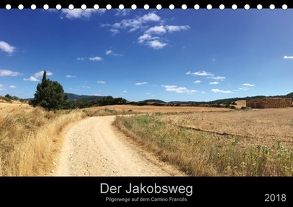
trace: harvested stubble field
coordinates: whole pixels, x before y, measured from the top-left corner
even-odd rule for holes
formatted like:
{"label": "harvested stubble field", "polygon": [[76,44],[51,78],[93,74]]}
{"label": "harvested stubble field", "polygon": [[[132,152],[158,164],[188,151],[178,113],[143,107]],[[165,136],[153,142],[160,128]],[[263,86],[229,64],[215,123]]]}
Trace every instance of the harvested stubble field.
{"label": "harvested stubble field", "polygon": [[85,114],[80,111],[67,111],[49,112],[39,108],[33,108],[27,104],[15,103],[1,103],[0,106],[0,175],[4,176],[47,175],[54,167],[56,155],[62,145],[63,141],[62,130],[70,123],[85,117]]}
{"label": "harvested stubble field", "polygon": [[217,112],[204,112],[150,115],[138,115],[130,117],[118,117],[115,123],[115,125],[127,134],[141,143],[146,147],[151,149],[163,160],[178,166],[188,174],[193,175],[198,175],[251,176],[293,176],[293,108],[286,108],[284,109],[270,109],[243,111]]}
{"label": "harvested stubble field", "polygon": [[282,108],[280,109],[258,109],[245,111],[241,110],[226,112],[200,113],[169,115],[164,115],[160,116],[160,120],[178,126],[199,130],[218,133],[221,134],[229,134],[247,138],[249,141],[249,138],[253,139],[253,144],[258,144],[257,142],[265,144],[274,141],[289,142],[293,143],[293,108]]}
{"label": "harvested stubble field", "polygon": [[181,112],[183,113],[196,112],[200,112],[205,111],[203,112],[220,111],[231,111],[231,109],[224,108],[206,107],[202,107],[180,106],[148,106],[126,105],[113,105],[111,106],[101,106],[88,108],[84,109],[84,111],[91,115],[92,114],[97,115],[104,114],[111,115],[116,114],[116,115],[143,113],[177,113]]}

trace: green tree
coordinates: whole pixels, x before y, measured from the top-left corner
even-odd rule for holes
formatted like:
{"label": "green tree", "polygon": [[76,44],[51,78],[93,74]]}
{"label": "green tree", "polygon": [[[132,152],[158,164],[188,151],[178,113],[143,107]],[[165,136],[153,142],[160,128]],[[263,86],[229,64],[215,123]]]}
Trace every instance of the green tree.
{"label": "green tree", "polygon": [[56,81],[54,81],[47,79],[46,75],[46,71],[44,71],[42,81],[37,85],[37,89],[33,99],[31,103],[35,106],[41,106],[49,110],[62,108],[66,98],[64,92],[62,85]]}
{"label": "green tree", "polygon": [[8,94],[7,94],[6,93],[5,98],[10,99],[14,98],[10,95]]}

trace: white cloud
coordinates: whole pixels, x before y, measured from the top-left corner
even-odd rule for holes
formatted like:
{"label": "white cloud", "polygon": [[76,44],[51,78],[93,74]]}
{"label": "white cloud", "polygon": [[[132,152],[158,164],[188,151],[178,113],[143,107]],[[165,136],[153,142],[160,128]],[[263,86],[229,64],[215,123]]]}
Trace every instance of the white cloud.
{"label": "white cloud", "polygon": [[69,78],[75,78],[77,77],[73,75],[69,75],[69,74],[64,77]]}
{"label": "white cloud", "polygon": [[284,56],[283,59],[293,59],[293,56]]}
{"label": "white cloud", "polygon": [[6,90],[4,88],[4,85],[2,84],[0,84],[0,91]]}
{"label": "white cloud", "polygon": [[129,14],[131,11],[131,9],[122,9],[124,10],[117,9],[116,12],[115,16],[125,16],[129,15]]}
{"label": "white cloud", "polygon": [[96,82],[99,84],[106,84],[106,81],[100,80]]}
{"label": "white cloud", "polygon": [[224,94],[232,93],[232,91],[228,90],[212,89],[211,90],[212,92],[217,93],[226,93]]}
{"label": "white cloud", "polygon": [[111,50],[107,50],[106,53],[106,55],[109,55],[113,53],[113,51]]}
{"label": "white cloud", "polygon": [[161,38],[157,37],[154,37],[148,34],[144,34],[138,37],[138,43],[146,43],[144,44],[151,48],[156,49],[161,49],[165,47],[166,45],[167,47],[167,43],[163,42],[159,40]]}
{"label": "white cloud", "polygon": [[113,35],[115,35],[119,33],[120,31],[117,29],[111,28],[110,31]]}
{"label": "white cloud", "polygon": [[9,85],[9,88],[14,89],[17,87],[14,85]]}
{"label": "white cloud", "polygon": [[[79,57],[75,60],[82,61],[86,60],[93,61],[101,61],[104,59],[102,57],[98,56],[95,56],[91,57]],[[108,52],[109,53],[107,50],[106,53]],[[110,54],[112,52],[111,50]]]}
{"label": "white cloud", "polygon": [[153,13],[149,13],[142,16],[130,19],[123,19],[122,21],[118,22],[115,23],[111,25],[107,24],[101,25],[104,26],[109,26],[111,27],[110,31],[116,33],[118,33],[120,30],[125,29],[129,31],[129,32],[133,32],[143,27],[144,25],[145,24],[151,22],[158,22],[162,19],[157,14]]}
{"label": "white cloud", "polygon": [[160,49],[165,47],[166,45],[167,47],[167,43],[162,42],[158,40],[154,40],[147,42],[147,45],[152,48],[155,49]]}
{"label": "white cloud", "polygon": [[166,25],[165,28],[166,28],[168,32],[172,33],[173,32],[177,32],[186,30],[190,29],[190,26],[186,25],[180,25],[182,26],[174,25]]}
{"label": "white cloud", "polygon": [[78,61],[82,61],[86,59],[83,57],[78,57],[77,59]]}
{"label": "white cloud", "polygon": [[193,81],[193,83],[201,83],[201,80],[195,80],[197,81]]}
{"label": "white cloud", "polygon": [[139,86],[148,84],[148,82],[139,82],[135,83],[135,85]]}
{"label": "white cloud", "polygon": [[30,78],[24,78],[25,81],[31,81],[36,82],[40,81],[40,80],[33,76],[28,77]]}
{"label": "white cloud", "polygon": [[98,56],[94,57],[89,57],[88,59],[91,61],[102,61],[102,58]]}
{"label": "white cloud", "polygon": [[[163,48],[168,45],[166,42],[161,40],[160,37],[154,36],[151,35],[154,34],[163,34],[177,32],[189,29],[190,27],[187,25],[164,25],[164,20],[160,19],[162,18],[155,13],[153,12],[147,14],[130,19],[124,19],[119,22],[117,22],[113,24],[103,24],[100,26],[105,27],[110,27],[110,30],[113,34],[114,35],[118,33],[122,30],[126,30],[129,32],[139,31],[143,31],[143,35],[142,33],[138,38],[138,43],[142,44],[143,43],[147,46],[154,49],[159,49]],[[159,25],[151,26],[155,23],[159,23]]]}
{"label": "white cloud", "polygon": [[154,26],[148,29],[145,33],[148,34],[163,34],[167,32],[166,28],[164,27],[166,26],[161,25],[159,26]]}
{"label": "white cloud", "polygon": [[203,71],[192,72],[190,71],[186,72],[186,75],[203,76],[213,76],[213,74],[209,72],[207,72],[203,70]]}
{"label": "white cloud", "polygon": [[71,19],[88,18],[90,18],[93,14],[97,13],[102,14],[107,10],[104,9],[97,9],[99,10],[91,9],[85,9],[87,10],[77,9],[70,10],[68,9],[63,9],[62,12],[64,14],[66,18]]}
{"label": "white cloud", "polygon": [[21,75],[19,74],[21,73],[17,72],[5,69],[0,69],[0,77],[13,77]]}
{"label": "white cloud", "polygon": [[158,35],[167,33],[168,32],[173,32],[178,31],[185,30],[190,27],[184,26],[178,26],[170,25],[172,26],[166,25],[159,25],[151,27],[150,28],[146,30],[144,34],[138,37],[138,42],[140,43],[144,43],[148,46],[154,49],[160,49],[165,47],[166,45],[167,47],[167,43],[161,41],[159,37],[153,37],[152,34],[158,34]]}
{"label": "white cloud", "polygon": [[197,91],[195,90],[189,89],[185,87],[174,85],[162,85],[162,87],[164,87],[166,91],[171,92],[179,93],[181,94],[185,93],[187,94],[194,93]]}
{"label": "white cloud", "polygon": [[207,77],[208,79],[212,79],[216,81],[213,81],[209,82],[209,84],[214,85],[219,84],[219,81],[223,81],[227,78],[223,76],[216,76],[213,74],[209,72],[203,70],[201,71],[192,72],[190,71],[186,72],[186,75],[198,76]]}
{"label": "white cloud", "polygon": [[158,14],[153,13],[149,13],[141,17],[141,20],[144,22],[157,22],[161,20],[160,16],[156,15]]}
{"label": "white cloud", "polygon": [[250,89],[250,88],[255,86],[255,84],[248,83],[244,83],[241,85],[245,87],[241,87],[237,89],[241,91],[246,91]]}
{"label": "white cloud", "polygon": [[[34,74],[28,78],[24,78],[25,81],[31,81],[35,82],[40,81],[43,76],[44,71],[40,71]],[[52,72],[48,71],[46,71],[46,75],[48,76],[52,76],[53,74]]]}
{"label": "white cloud", "polygon": [[111,50],[107,50],[105,53],[106,55],[119,56],[124,56],[121,54],[115,53]]}
{"label": "white cloud", "polygon": [[148,29],[145,33],[148,34],[164,34],[168,32],[170,33],[182,31],[186,30],[190,28],[190,26],[186,25],[181,26],[175,25],[160,25],[158,26],[154,26]]}
{"label": "white cloud", "polygon": [[160,39],[157,37],[152,37],[152,36],[148,34],[144,34],[138,37],[138,42],[141,43],[145,43],[143,42],[151,40]]}
{"label": "white cloud", "polygon": [[[189,29],[191,27],[187,25],[164,25],[164,20],[160,19],[162,18],[155,13],[153,12],[144,15],[129,19],[124,19],[119,22],[117,22],[113,24],[103,24],[100,26],[105,27],[110,27],[110,30],[113,34],[114,35],[118,33],[122,30],[127,30],[128,32],[132,32],[137,31],[144,32],[137,39],[140,44],[144,43],[144,45],[154,49],[161,49],[168,45],[165,40],[163,41],[160,37],[156,36],[153,36],[153,34],[163,34],[177,32]],[[158,25],[151,25],[153,24],[160,24]]]}
{"label": "white cloud", "polygon": [[222,81],[226,79],[226,77],[222,76],[212,76],[207,78],[220,81]]}
{"label": "white cloud", "polygon": [[256,85],[255,84],[245,83],[243,83],[242,86],[252,87]]}
{"label": "white cloud", "polygon": [[15,51],[15,47],[12,46],[8,43],[4,41],[0,41],[0,51],[1,49],[4,53],[5,52],[9,54],[11,54]]}
{"label": "white cloud", "polygon": [[122,93],[127,93],[127,90],[123,90]]}
{"label": "white cloud", "polygon": [[[43,76],[44,71],[40,71],[36,73],[33,75],[37,78],[42,78]],[[48,71],[46,71],[46,75],[48,76],[52,76],[54,74],[52,72]]]}

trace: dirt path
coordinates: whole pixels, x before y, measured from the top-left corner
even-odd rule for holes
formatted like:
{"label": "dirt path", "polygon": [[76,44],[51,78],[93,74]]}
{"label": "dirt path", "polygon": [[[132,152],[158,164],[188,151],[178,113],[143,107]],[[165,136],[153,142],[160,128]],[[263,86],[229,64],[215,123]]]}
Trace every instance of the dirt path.
{"label": "dirt path", "polygon": [[101,117],[93,117],[85,119],[73,125],[68,131],[66,135],[64,144],[60,156],[55,175],[60,176],[71,176],[69,175],[86,176],[159,176],[182,175],[182,173],[171,166],[159,161],[151,154],[143,150],[130,140],[124,136],[112,126],[115,116],[105,116]]}

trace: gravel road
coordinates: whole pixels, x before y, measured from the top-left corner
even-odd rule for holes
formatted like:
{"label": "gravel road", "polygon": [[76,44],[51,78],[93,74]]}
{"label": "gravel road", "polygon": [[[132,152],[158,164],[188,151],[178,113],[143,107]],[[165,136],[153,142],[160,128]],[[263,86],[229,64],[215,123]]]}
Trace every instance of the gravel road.
{"label": "gravel road", "polygon": [[126,137],[113,126],[111,126],[116,116],[101,116],[87,118],[76,123],[68,130],[65,136],[65,140],[60,155],[55,174],[57,176],[164,176],[183,175],[182,172],[167,164],[158,160],[155,156],[138,146],[131,139]]}

